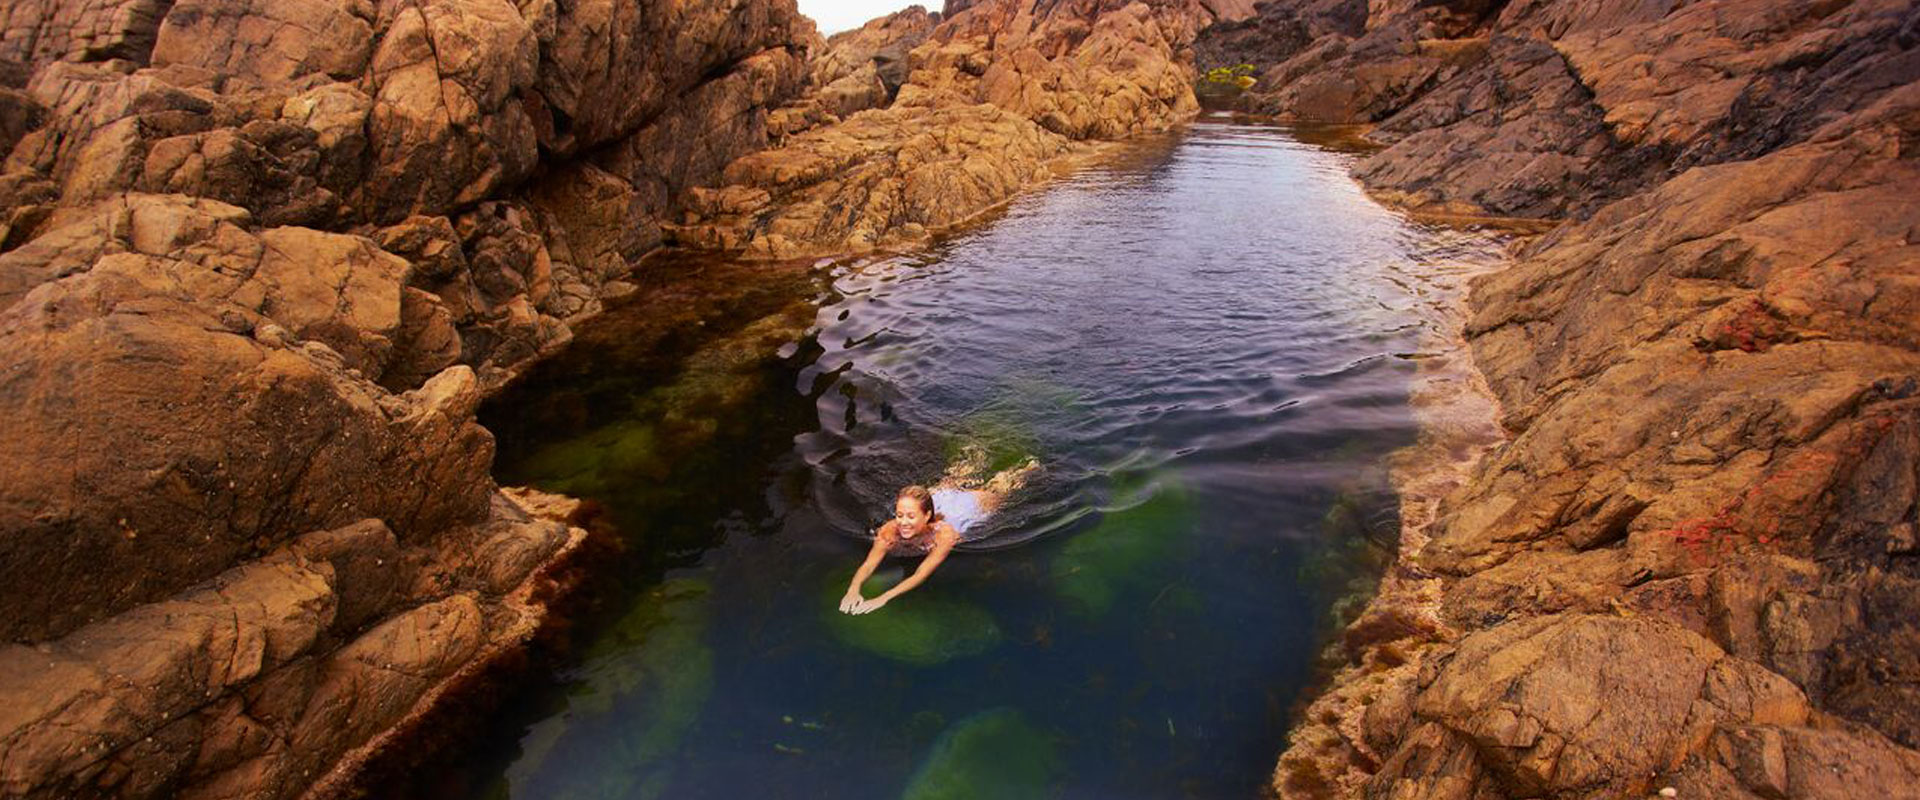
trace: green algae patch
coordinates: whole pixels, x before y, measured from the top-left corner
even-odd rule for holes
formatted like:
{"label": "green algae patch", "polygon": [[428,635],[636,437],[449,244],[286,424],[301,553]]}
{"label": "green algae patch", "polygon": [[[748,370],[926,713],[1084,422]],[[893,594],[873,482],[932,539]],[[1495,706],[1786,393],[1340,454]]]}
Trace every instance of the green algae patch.
{"label": "green algae patch", "polygon": [[1075,612],[1088,617],[1105,616],[1123,594],[1152,586],[1151,568],[1168,560],[1186,538],[1194,523],[1194,510],[1189,491],[1176,482],[1163,478],[1156,480],[1138,479],[1121,485],[1115,499],[1120,508],[1106,513],[1094,528],[1072,537],[1051,564],[1055,590]]}
{"label": "green algae patch", "polygon": [[767,389],[766,367],[777,360],[777,348],[800,337],[812,319],[812,305],[794,302],[729,334],[712,339],[685,357],[671,381],[632,395],[630,414],[624,419],[544,447],[513,467],[512,474],[545,490],[583,497],[606,498],[638,484],[660,484],[694,453],[713,442],[733,414]]}
{"label": "green algae patch", "polygon": [[902,795],[903,800],[970,800],[974,798],[994,798],[998,800],[1023,800],[1048,797],[1049,785],[1058,772],[1053,737],[1029,724],[1016,709],[1002,708],[982,712],[963,720],[939,737]]}
{"label": "green algae patch", "polygon": [[[989,652],[1005,639],[992,614],[979,605],[943,595],[939,590],[925,585],[888,603],[884,608],[865,615],[849,615],[837,609],[853,571],[844,569],[831,575],[821,601],[823,623],[833,638],[846,647],[915,666],[931,666],[957,658]],[[903,579],[900,574],[874,575],[863,584],[863,595],[870,598]]]}
{"label": "green algae patch", "polygon": [[1398,533],[1397,515],[1390,515],[1391,523],[1375,523],[1372,519],[1393,509],[1378,502],[1368,503],[1370,494],[1360,485],[1344,488],[1330,502],[1320,521],[1320,535],[1316,547],[1302,559],[1295,576],[1295,583],[1327,601],[1326,624],[1334,628],[1342,628],[1356,619],[1377,593],[1378,583],[1394,553],[1390,540]]}
{"label": "green algae patch", "polygon": [[795,302],[757,319],[729,335],[711,342],[689,356],[681,366],[680,374],[674,382],[652,393],[636,406],[641,412],[658,408],[669,425],[693,423],[696,427],[715,416],[715,411],[737,408],[751,401],[765,388],[762,370],[775,359],[775,353],[783,345],[800,339],[814,319],[814,307],[809,303]]}
{"label": "green algae patch", "polygon": [[664,478],[668,473],[668,460],[661,451],[657,427],[645,422],[630,420],[606,426],[577,437],[543,447],[520,466],[518,471],[545,490],[576,496],[602,496],[623,477]]}
{"label": "green algae patch", "polygon": [[[714,654],[706,642],[709,585],[703,579],[679,578],[655,586],[628,614],[591,645],[586,654],[584,679],[569,699],[569,708],[556,727],[529,735],[523,761],[536,777],[534,786],[521,787],[552,798],[662,798],[684,740],[696,725],[714,687]],[[565,761],[582,752],[598,754],[594,764],[568,762],[565,770],[539,769],[550,756]]]}

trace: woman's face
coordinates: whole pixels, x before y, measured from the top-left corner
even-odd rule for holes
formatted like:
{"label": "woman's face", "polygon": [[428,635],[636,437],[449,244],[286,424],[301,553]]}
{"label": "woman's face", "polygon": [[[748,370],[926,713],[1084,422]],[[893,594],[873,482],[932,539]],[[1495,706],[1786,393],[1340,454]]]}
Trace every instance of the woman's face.
{"label": "woman's face", "polygon": [[928,521],[928,517],[918,503],[910,497],[897,498],[895,519],[903,535],[917,535]]}

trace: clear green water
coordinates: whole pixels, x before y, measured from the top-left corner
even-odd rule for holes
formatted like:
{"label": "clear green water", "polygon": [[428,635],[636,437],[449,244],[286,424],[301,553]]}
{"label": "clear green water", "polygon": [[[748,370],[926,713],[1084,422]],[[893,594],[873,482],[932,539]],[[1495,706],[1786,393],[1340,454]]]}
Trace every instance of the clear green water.
{"label": "clear green water", "polygon": [[[915,255],[795,268],[667,258],[648,263],[640,296],[591,323],[574,345],[482,410],[499,439],[502,483],[531,483],[599,501],[630,543],[568,656],[510,698],[482,742],[424,778],[437,794],[497,798],[1102,798],[1253,797],[1265,783],[1341,599],[1366,591],[1398,526],[1382,459],[1415,437],[1407,386],[1466,273],[1498,256],[1492,237],[1419,226],[1370,202],[1346,175],[1352,157],[1304,143],[1285,130],[1211,123],[1135,145],[1113,161],[1020,199],[996,220]],[[868,618],[838,614],[836,598],[899,486],[936,480],[955,451],[974,442],[1003,464],[1035,455],[1044,468],[923,587]],[[895,581],[913,562],[893,561],[880,578]]]}

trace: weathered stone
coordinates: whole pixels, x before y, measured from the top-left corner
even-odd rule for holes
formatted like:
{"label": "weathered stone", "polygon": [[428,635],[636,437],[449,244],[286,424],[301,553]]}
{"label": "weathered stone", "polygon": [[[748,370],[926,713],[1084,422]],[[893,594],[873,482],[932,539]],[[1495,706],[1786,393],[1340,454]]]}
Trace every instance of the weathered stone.
{"label": "weathered stone", "polygon": [[[1701,745],[1719,720],[1791,725],[1804,723],[1809,712],[1804,696],[1788,682],[1752,664],[1730,659],[1705,639],[1675,628],[1637,620],[1579,616],[1535,618],[1503,625],[1461,639],[1456,651],[1427,676],[1415,707],[1415,720],[1434,723],[1472,744],[1472,760],[1492,780],[1520,794],[1539,796],[1646,793],[1648,775],[1677,767]],[[1461,777],[1461,765],[1394,759],[1371,781],[1369,795],[1387,796]],[[1422,748],[1418,740],[1401,747]]]}
{"label": "weathered stone", "polygon": [[341,528],[305,534],[288,544],[288,551],[318,564],[324,563],[330,571],[329,581],[338,602],[329,629],[335,635],[349,635],[356,632],[366,623],[383,615],[400,590],[399,577],[402,567],[400,545],[391,530],[379,520],[365,520]]}
{"label": "weathered stone", "polygon": [[368,147],[366,121],[372,107],[372,99],[354,87],[340,83],[329,83],[286,98],[279,112],[280,120],[307,128],[315,133],[311,144],[316,162],[312,170],[315,181],[338,196],[349,195],[364,173]]}
{"label": "weathered stone", "polygon": [[[671,3],[447,0],[402,4],[341,0],[22,0],[0,11],[0,392],[15,420],[0,444],[0,637],[40,644],[0,655],[0,691],[57,691],[5,704],[25,716],[0,721],[0,795],[31,797],[274,797],[352,794],[353,770],[449,688],[527,640],[545,615],[532,590],[585,534],[493,494],[490,436],[472,421],[480,397],[568,336],[660,240],[657,223],[681,193],[766,143],[765,113],[796,95],[818,38],[787,0]],[[234,576],[293,570],[316,585],[310,612],[255,626],[282,598],[236,587]],[[580,160],[589,151],[626,171],[616,175]],[[58,664],[13,663],[24,652]]]}
{"label": "weathered stone", "polygon": [[781,147],[738,160],[727,168],[727,190],[693,192],[689,200],[695,223],[670,229],[680,242],[704,247],[743,250],[752,257],[786,258],[898,246],[926,239],[931,232],[957,225],[1053,174],[1048,162],[1069,152],[1069,143],[1025,119],[990,106],[966,106],[933,110],[897,107],[863,113],[845,122],[794,137]]}
{"label": "weathered stone", "polygon": [[45,123],[46,111],[32,97],[17,89],[0,87],[0,156],[10,152],[23,136]]}
{"label": "weathered stone", "polygon": [[[543,146],[566,155],[628,137],[662,115],[683,107],[682,97],[756,57],[788,59],[797,74],[803,60],[786,53],[786,48],[803,44],[805,35],[817,36],[791,2],[695,3],[633,3],[626,0],[587,0],[583,2],[545,5],[552,27],[539,29],[543,63],[537,87],[544,111],[536,116]],[[697,149],[698,141],[665,140],[659,154]],[[787,98],[769,97],[777,106]]]}
{"label": "weathered stone", "polygon": [[154,46],[157,30],[170,4],[161,0],[22,0],[0,11],[0,57],[37,66],[55,61],[102,61],[118,58],[143,63]]}
{"label": "weathered stone", "polygon": [[1484,56],[1457,78],[1426,94],[1382,123],[1372,136],[1393,146],[1367,161],[1356,173],[1370,188],[1400,204],[1455,213],[1534,217],[1559,216],[1644,188],[1644,179],[1633,176],[1594,187],[1592,175],[1616,171],[1617,165],[1634,157],[1616,140],[1577,75],[1552,46],[1541,40],[1494,37]]}
{"label": "weathered stone", "polygon": [[1033,120],[1051,131],[1074,139],[1115,138],[1165,128],[1196,113],[1190,46],[1199,30],[1222,16],[1212,8],[1195,0],[1156,0],[1152,3],[1111,0],[1077,0],[1037,7],[1011,0],[988,0],[970,5],[963,14],[949,15],[912,56],[913,72],[896,101],[899,105],[933,107],[986,102]]}
{"label": "weathered stone", "polygon": [[144,170],[148,142],[159,139],[200,133],[239,122],[236,111],[216,94],[206,89],[176,86],[148,71],[131,74],[102,65],[57,63],[36,72],[28,92],[49,111],[49,125],[24,137],[8,158],[9,169],[29,169],[45,174],[61,186],[62,201],[72,205],[89,203],[135,186]]}
{"label": "weathered stone", "polygon": [[679,201],[678,194],[688,188],[718,183],[728,163],[759,150],[767,145],[766,108],[776,106],[798,92],[805,76],[805,62],[786,50],[770,50],[744,58],[723,75],[688,90],[670,112],[653,118],[643,127],[593,156],[595,165],[629,183],[650,215],[662,216]]}
{"label": "weathered stone", "polygon": [[840,117],[865,108],[882,107],[889,104],[909,78],[911,70],[908,53],[927,39],[942,18],[939,13],[929,13],[923,6],[915,5],[889,15],[872,20],[859,28],[834,34],[828,38],[823,49],[811,62],[811,80],[818,87],[829,87],[841,81],[863,75],[856,83],[863,86],[878,83],[879,94],[871,104],[834,112]]}
{"label": "weathered stone", "polygon": [[536,77],[538,46],[532,29],[506,0],[434,0],[395,8],[372,56],[368,72],[373,101],[366,125],[373,164],[354,203],[379,222],[396,222],[413,213],[444,213],[476,202],[520,181],[532,170],[538,153],[534,125],[515,95],[530,88]]}
{"label": "weathered stone", "polygon": [[381,385],[391,391],[403,391],[417,386],[442,370],[459,362],[462,354],[462,342],[452,314],[438,296],[410,286],[403,289],[400,300],[400,328],[394,333],[393,342],[399,354],[380,376]]}
{"label": "weathered stone", "polygon": [[400,325],[400,290],[408,265],[362,238],[291,227],[274,228],[254,234],[244,228],[250,221],[245,211],[216,202],[175,195],[126,195],[100,203],[70,225],[56,229],[32,245],[0,257],[0,303],[16,300],[33,287],[52,279],[91,270],[124,273],[148,285],[176,291],[216,309],[225,305],[254,312],[305,338],[328,344],[352,367],[377,378],[392,354],[392,339]]}
{"label": "weathered stone", "polygon": [[365,71],[373,47],[373,29],[364,14],[372,11],[371,4],[336,0],[177,0],[166,13],[151,54],[154,65],[183,64],[206,69],[245,81],[268,84],[282,83],[312,75],[323,75],[342,80],[357,78]]}
{"label": "weathered stone", "polygon": [[[372,516],[390,521],[404,536],[437,529],[483,514],[492,439],[456,407],[435,407],[428,396],[383,409],[379,391],[352,378],[336,353],[317,343],[300,344],[280,326],[229,304],[227,312],[185,289],[193,277],[156,256],[110,256],[93,272],[43,285],[0,315],[1,392],[22,422],[0,448],[7,475],[0,511],[6,529],[0,584],[14,601],[3,618],[8,638],[44,638],[105,612],[159,597],[291,535]],[[109,592],[80,576],[105,568],[119,576]]]}
{"label": "weathered stone", "polygon": [[49,796],[49,789],[79,792],[99,773],[98,754],[117,750],[197,708],[207,698],[244,684],[306,653],[332,621],[337,601],[327,576],[302,558],[284,557],[236,568],[202,589],[165,602],[144,606],[82,629],[47,649],[15,645],[0,650],[4,716],[0,716],[0,741],[6,742],[0,784],[10,796]]}
{"label": "weathered stone", "polygon": [[[780,146],[728,163],[719,188],[696,190],[683,200],[684,220],[668,232],[679,244],[744,252],[755,258],[790,258],[905,246],[972,218],[1051,174],[1054,161],[1071,153],[1070,140],[1119,138],[1172,127],[1197,113],[1190,50],[1197,31],[1214,20],[1244,17],[1252,8],[1238,2],[1079,0],[1033,6],[1011,0],[989,0],[935,19],[916,7],[830,39],[812,71],[813,91],[800,103],[775,113],[766,130]],[[648,193],[640,159],[625,155],[605,165]],[[902,80],[896,53],[910,46],[909,71]]]}
{"label": "weathered stone", "polygon": [[[1720,688],[1791,683],[1817,711],[1850,720],[1830,737],[1860,743],[1860,776],[1904,760],[1920,738],[1912,592],[1918,579],[1908,556],[1920,442],[1906,381],[1920,372],[1910,233],[1920,219],[1905,198],[1920,181],[1909,154],[1920,119],[1920,64],[1910,47],[1919,17],[1909,3],[1811,4],[1718,0],[1680,5],[1620,3],[1371,3],[1359,28],[1332,3],[1265,9],[1257,19],[1207,31],[1197,48],[1263,67],[1246,107],[1283,116],[1378,123],[1371,136],[1390,146],[1360,161],[1355,172],[1379,197],[1443,215],[1569,217],[1573,220],[1519,249],[1515,267],[1476,280],[1468,338],[1513,438],[1485,458],[1467,484],[1443,500],[1417,565],[1438,574],[1440,619],[1462,644],[1565,614],[1625,615],[1713,638],[1744,674]],[[1296,745],[1283,759],[1276,789],[1311,762],[1328,787],[1370,779],[1368,796],[1604,796],[1662,788],[1630,777],[1635,770],[1685,769],[1681,796],[1847,797],[1834,783],[1793,784],[1790,746],[1764,737],[1734,756],[1709,754],[1700,728],[1670,743],[1675,702],[1623,698],[1618,730],[1571,735],[1547,715],[1474,718],[1462,704],[1454,721],[1439,723],[1430,683],[1413,718],[1382,713],[1365,741],[1401,743],[1380,768]],[[1627,654],[1650,675],[1689,660],[1671,647],[1645,647],[1637,630],[1581,633]],[[1761,707],[1708,698],[1732,731]],[[1589,735],[1660,754],[1594,751]],[[1537,661],[1516,675],[1560,671]]]}

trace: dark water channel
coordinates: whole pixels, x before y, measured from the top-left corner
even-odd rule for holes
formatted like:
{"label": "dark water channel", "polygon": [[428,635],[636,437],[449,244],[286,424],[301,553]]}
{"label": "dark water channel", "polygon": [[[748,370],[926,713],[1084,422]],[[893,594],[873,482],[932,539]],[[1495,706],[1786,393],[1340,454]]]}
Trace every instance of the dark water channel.
{"label": "dark water channel", "polygon": [[[593,322],[575,344],[482,411],[499,438],[501,482],[533,484],[599,501],[631,544],[604,610],[581,621],[579,646],[556,673],[519,691],[482,745],[461,757],[457,793],[493,798],[1106,798],[1255,797],[1261,792],[1342,599],[1366,590],[1398,525],[1383,460],[1417,434],[1407,392],[1465,276],[1498,254],[1491,236],[1418,225],[1369,201],[1347,174],[1351,158],[1278,129],[1203,122],[1182,134],[1139,142],[1111,161],[1018,200],[994,221],[914,255],[798,268],[655,259],[636,299]],[[925,586],[867,618],[839,615],[834,604],[899,486],[936,481],[951,460],[971,446],[998,466],[1036,457],[1042,468]],[[912,561],[882,568],[893,579]]]}

